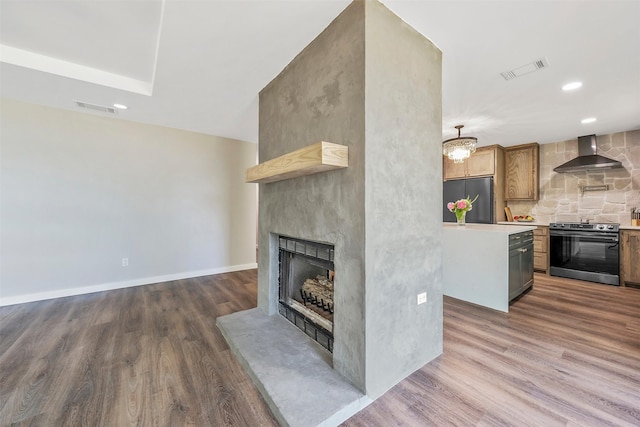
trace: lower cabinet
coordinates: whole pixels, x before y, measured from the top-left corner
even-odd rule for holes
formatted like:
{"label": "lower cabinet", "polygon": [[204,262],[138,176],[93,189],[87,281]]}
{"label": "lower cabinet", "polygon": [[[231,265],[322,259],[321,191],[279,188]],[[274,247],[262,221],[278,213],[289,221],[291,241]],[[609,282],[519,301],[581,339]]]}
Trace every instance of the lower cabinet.
{"label": "lower cabinet", "polygon": [[549,243],[549,227],[543,226],[538,226],[538,228],[533,231],[534,235],[534,252],[533,256],[534,270],[545,273],[548,273],[549,267],[549,255],[548,251]]}
{"label": "lower cabinet", "polygon": [[532,286],[533,282],[534,259],[533,250],[533,232],[529,231],[509,236],[509,302]]}
{"label": "lower cabinet", "polygon": [[640,230],[620,230],[620,268],[621,284],[627,286],[640,286]]}

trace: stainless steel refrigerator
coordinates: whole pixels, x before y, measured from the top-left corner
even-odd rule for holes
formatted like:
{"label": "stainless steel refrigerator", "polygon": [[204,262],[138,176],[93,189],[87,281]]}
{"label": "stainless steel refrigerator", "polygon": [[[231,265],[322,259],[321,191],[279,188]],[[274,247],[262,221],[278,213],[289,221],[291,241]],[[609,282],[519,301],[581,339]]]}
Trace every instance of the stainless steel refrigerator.
{"label": "stainless steel refrigerator", "polygon": [[456,180],[451,180],[443,182],[443,222],[456,222],[456,218],[455,214],[449,211],[446,206],[448,202],[454,202],[468,196],[473,200],[478,194],[478,198],[473,204],[473,209],[466,213],[466,223],[493,223],[494,214],[493,209],[494,205],[493,196],[493,177],[487,177],[485,178],[475,178]]}

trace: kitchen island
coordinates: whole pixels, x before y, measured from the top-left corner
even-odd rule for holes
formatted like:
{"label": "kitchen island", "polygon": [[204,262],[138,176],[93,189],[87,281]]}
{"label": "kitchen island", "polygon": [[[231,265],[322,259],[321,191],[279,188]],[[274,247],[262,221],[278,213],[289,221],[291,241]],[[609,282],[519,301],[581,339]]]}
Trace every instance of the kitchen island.
{"label": "kitchen island", "polygon": [[510,259],[509,248],[510,236],[536,229],[536,227],[526,225],[515,227],[508,225],[486,224],[468,224],[464,226],[444,223],[443,228],[443,293],[448,296],[508,313],[509,305],[509,265]]}

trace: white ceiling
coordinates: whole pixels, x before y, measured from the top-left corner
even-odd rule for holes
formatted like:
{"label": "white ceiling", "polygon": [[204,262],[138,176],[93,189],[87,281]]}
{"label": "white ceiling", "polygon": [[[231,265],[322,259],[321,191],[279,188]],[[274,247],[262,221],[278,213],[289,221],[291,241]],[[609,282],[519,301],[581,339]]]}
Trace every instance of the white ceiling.
{"label": "white ceiling", "polygon": [[[130,109],[118,112],[118,118],[255,142],[258,138],[258,92],[270,81],[349,4],[350,0],[112,0],[92,1],[70,0],[0,0],[0,96],[70,110],[88,112],[75,106],[74,99],[111,107],[113,103],[125,103]],[[543,144],[589,134],[605,134],[640,128],[640,1],[525,1],[431,1],[383,0],[384,4],[443,50],[443,139],[455,135],[454,125],[464,123],[463,135],[479,137],[479,145],[499,144],[506,146],[536,141]],[[542,58],[546,58],[550,66],[506,82],[499,74]],[[562,92],[561,85],[576,80],[583,81],[583,88],[573,92]],[[597,117],[595,124],[580,124],[586,117]]]}

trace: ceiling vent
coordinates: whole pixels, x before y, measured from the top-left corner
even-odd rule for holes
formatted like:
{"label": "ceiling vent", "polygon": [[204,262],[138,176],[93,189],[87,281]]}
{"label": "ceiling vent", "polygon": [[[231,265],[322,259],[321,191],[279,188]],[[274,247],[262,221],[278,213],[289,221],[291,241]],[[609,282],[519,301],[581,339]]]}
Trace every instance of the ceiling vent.
{"label": "ceiling vent", "polygon": [[74,102],[76,103],[78,107],[96,111],[98,111],[111,114],[117,114],[117,109],[113,107],[105,106],[94,104],[89,103],[87,102],[75,100]]}
{"label": "ceiling vent", "polygon": [[548,68],[549,66],[548,60],[545,58],[541,58],[530,63],[516,68],[512,70],[500,73],[502,77],[506,80],[511,80],[518,77],[537,71],[541,69]]}

